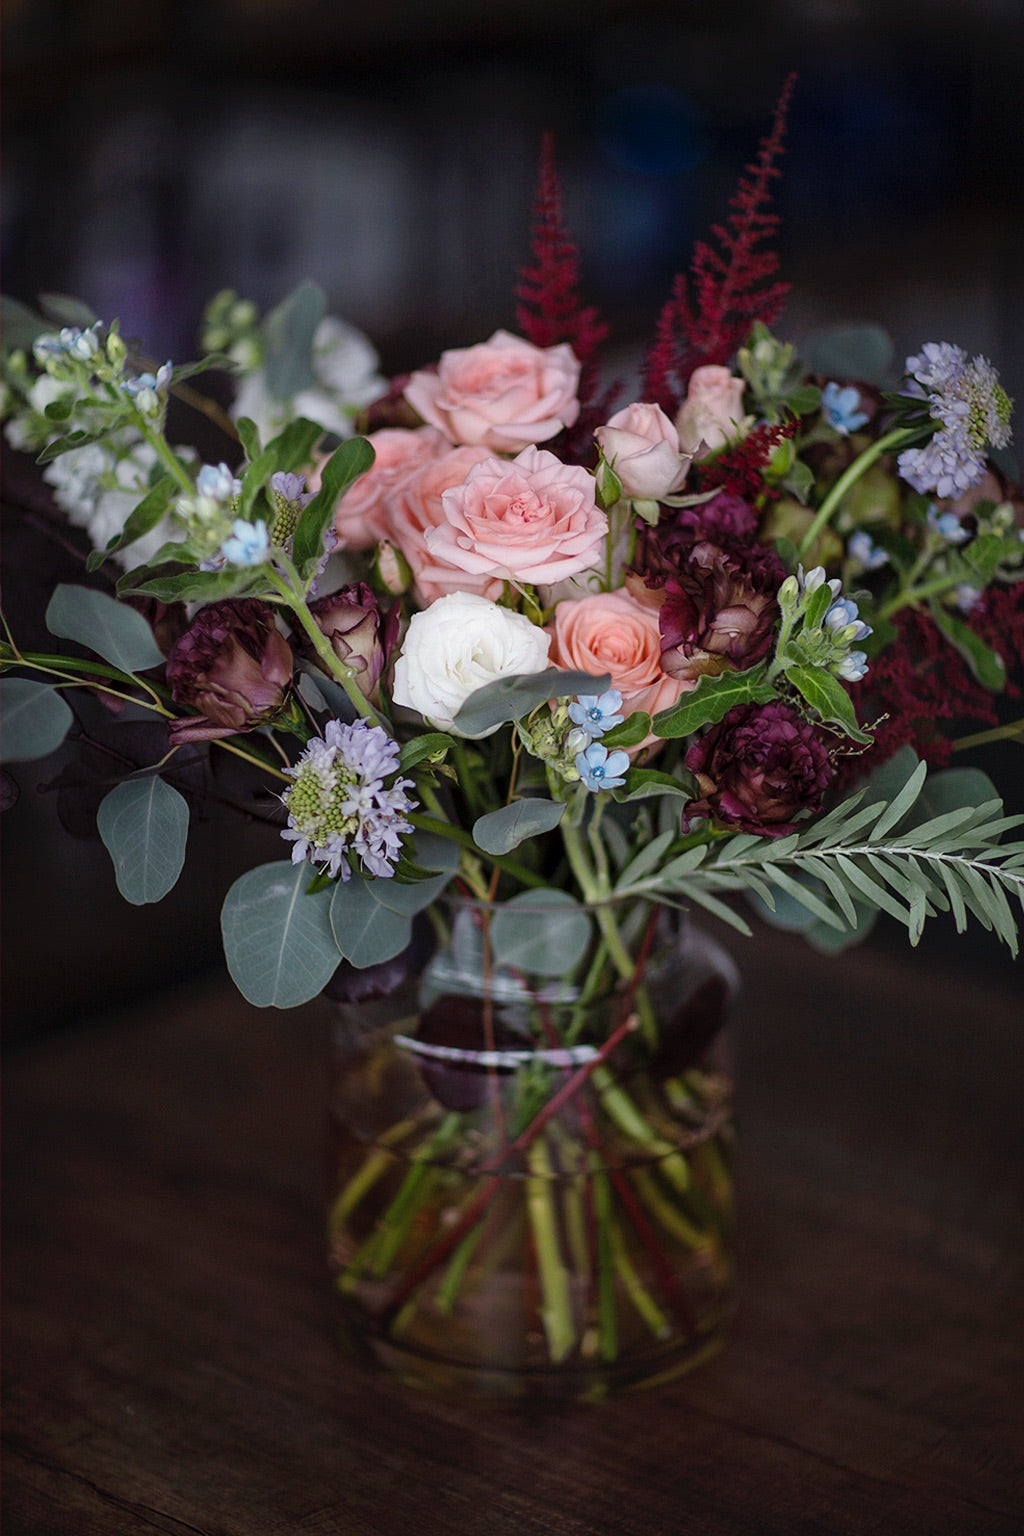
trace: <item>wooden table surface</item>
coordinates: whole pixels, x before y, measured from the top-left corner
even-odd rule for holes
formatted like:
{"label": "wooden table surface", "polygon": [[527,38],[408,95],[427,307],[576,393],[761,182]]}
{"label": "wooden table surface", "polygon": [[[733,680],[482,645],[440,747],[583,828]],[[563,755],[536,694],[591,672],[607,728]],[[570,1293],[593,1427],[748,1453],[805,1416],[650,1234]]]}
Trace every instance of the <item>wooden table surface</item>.
{"label": "wooden table surface", "polygon": [[4,1536],[152,1536],[757,1536],[761,1533],[1017,1536],[1024,1530],[1024,1080],[1020,986],[869,948],[826,963],[792,938],[768,933],[736,947],[747,981],[739,1016],[741,1306],[729,1346],[719,1358],[667,1388],[594,1407],[530,1412],[437,1402],[361,1372],[338,1353],[321,1242],[327,1051],[326,1014],[316,1005],[293,1015],[250,1009],[219,981],[10,1053],[6,1074]]}

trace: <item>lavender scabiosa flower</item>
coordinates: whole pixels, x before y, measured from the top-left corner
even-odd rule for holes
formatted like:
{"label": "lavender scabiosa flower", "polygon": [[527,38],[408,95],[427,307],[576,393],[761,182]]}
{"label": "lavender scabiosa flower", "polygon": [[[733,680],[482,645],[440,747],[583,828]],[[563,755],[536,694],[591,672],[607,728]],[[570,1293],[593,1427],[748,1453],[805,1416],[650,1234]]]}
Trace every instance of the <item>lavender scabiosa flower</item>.
{"label": "lavender scabiosa flower", "polygon": [[928,399],[930,414],[941,426],[923,447],[906,449],[898,458],[899,473],[916,490],[923,494],[934,492],[941,498],[956,498],[981,479],[985,472],[987,448],[1007,446],[1011,439],[1010,420],[1012,404],[989,361],[981,355],[968,362],[964,350],[947,343],[927,343],[921,353],[907,359],[906,368],[915,395],[919,392]]}
{"label": "lavender scabiosa flower", "polygon": [[272,502],[276,513],[271,536],[274,545],[283,546],[291,538],[302,512],[313,498],[314,493],[306,490],[306,479],[304,475],[277,471],[271,478],[270,485]]}
{"label": "lavender scabiosa flower", "polygon": [[272,610],[252,598],[211,604],[201,610],[189,628],[174,644],[167,658],[167,679],[174,702],[198,712],[170,723],[172,742],[211,740],[249,731],[276,717],[287,705],[292,681],[293,659],[290,647],[276,628]]}
{"label": "lavender scabiosa flower", "polygon": [[581,695],[568,705],[568,717],[591,738],[603,736],[605,732],[622,723],[624,716],[619,712],[623,702],[621,693],[616,689],[609,689],[600,695]]}
{"label": "lavender scabiosa flower", "polygon": [[389,786],[384,782],[399,767],[399,747],[383,728],[361,719],[349,725],[335,719],[327,723],[323,737],[311,740],[295,767],[286,770],[294,782],[281,796],[288,813],[288,826],[281,835],[293,844],[292,863],[307,859],[325,869],[331,877],[347,881],[351,874],[350,856],[356,857],[366,873],[379,878],[391,878],[401,853],[402,837],[413,830],[405,815],[417,806],[407,793],[414,781],[396,777]]}

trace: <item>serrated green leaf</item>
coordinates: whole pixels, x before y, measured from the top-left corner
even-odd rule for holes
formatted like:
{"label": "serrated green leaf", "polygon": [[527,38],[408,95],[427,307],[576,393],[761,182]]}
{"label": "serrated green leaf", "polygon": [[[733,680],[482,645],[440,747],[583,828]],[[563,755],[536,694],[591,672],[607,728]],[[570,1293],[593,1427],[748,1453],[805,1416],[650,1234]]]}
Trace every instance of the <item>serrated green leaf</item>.
{"label": "serrated green leaf", "polygon": [[222,909],[221,924],[225,952],[230,973],[243,995],[256,1006],[294,1007],[311,999],[329,982],[340,961],[329,920],[330,890],[307,896],[310,871],[308,863],[276,862],[256,867],[239,878],[230,889]]}
{"label": "serrated green leaf", "polygon": [[340,445],[322,467],[320,489],[301,514],[293,536],[294,561],[304,573],[313,562],[319,563],[323,553],[324,535],[333,518],[338,500],[358,478],[372,467],[375,457],[373,448],[366,438],[354,437]]}
{"label": "serrated green leaf", "polygon": [[187,803],[181,794],[157,775],[123,780],[100,803],[96,825],[113,862],[118,889],[124,898],[134,906],[160,901],[176,883],[184,862],[189,816]]}
{"label": "serrated green leaf", "polygon": [[962,558],[978,581],[978,585],[985,586],[991,581],[1002,560],[1006,547],[1002,535],[993,533],[978,536],[963,548],[960,552]]}
{"label": "serrated green leaf", "polygon": [[464,703],[456,715],[453,724],[460,734],[475,739],[501,724],[524,717],[550,698],[562,698],[585,694],[600,694],[609,688],[612,679],[606,674],[598,677],[579,671],[548,668],[535,673],[521,674],[500,678],[475,691]]}
{"label": "serrated green leaf", "polygon": [[589,914],[567,893],[553,888],[525,892],[495,909],[491,925],[491,942],[495,962],[531,974],[558,977],[568,975],[584,956],[591,937],[591,920]]}
{"label": "serrated green leaf", "polygon": [[61,745],[73,721],[72,711],[55,687],[23,678],[3,678],[0,683],[0,754],[4,762],[25,762],[44,758]]}
{"label": "serrated green leaf", "polygon": [[518,800],[478,818],[474,824],[472,831],[475,842],[484,852],[498,856],[507,854],[527,839],[552,830],[561,822],[566,809],[565,803],[532,797]]}
{"label": "serrated green leaf", "polygon": [[776,695],[773,686],[764,681],[766,668],[758,666],[743,672],[725,672],[716,677],[701,676],[694,690],[682,695],[676,704],[654,715],[652,723],[654,731],[665,740],[691,736],[703,726],[719,722],[732,707],[748,703],[766,703]]}
{"label": "serrated green leaf", "polygon": [[51,633],[82,644],[122,671],[131,674],[162,665],[164,658],[146,621],[139,612],[101,591],[62,583],[55,590],[46,611],[46,623]]}
{"label": "serrated green leaf", "polygon": [[315,334],[326,310],[326,297],[323,290],[314,282],[307,280],[302,283],[265,317],[263,324],[265,343],[264,376],[268,392],[274,400],[285,400],[316,383],[316,377],[313,365],[313,345]]}
{"label": "serrated green leaf", "polygon": [[823,721],[840,726],[852,739],[868,745],[873,738],[859,726],[852,701],[839,680],[821,668],[801,665],[787,668],[786,677]]}
{"label": "serrated green leaf", "polygon": [[370,890],[372,882],[354,875],[346,882],[336,882],[330,901],[329,922],[338,950],[353,966],[362,969],[391,959],[407,947],[411,939],[411,920],[409,916],[390,909],[377,900]]}

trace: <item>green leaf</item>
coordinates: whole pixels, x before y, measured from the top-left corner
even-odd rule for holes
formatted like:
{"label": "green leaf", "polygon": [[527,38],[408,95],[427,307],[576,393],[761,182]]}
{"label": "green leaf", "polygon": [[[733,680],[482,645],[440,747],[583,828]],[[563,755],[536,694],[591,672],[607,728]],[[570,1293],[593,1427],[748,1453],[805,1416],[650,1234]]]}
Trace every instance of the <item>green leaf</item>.
{"label": "green leaf", "polygon": [[610,675],[595,676],[579,671],[548,668],[543,671],[500,678],[475,691],[464,703],[455,717],[454,724],[460,733],[468,737],[479,737],[501,724],[524,717],[550,698],[574,697],[580,694],[599,694],[611,687]]}
{"label": "green leaf", "polygon": [[326,295],[317,284],[307,280],[302,283],[265,317],[263,328],[265,343],[264,375],[268,392],[274,400],[286,400],[315,383],[316,378],[313,366],[313,340],[326,308]]}
{"label": "green leaf", "polygon": [[567,893],[556,889],[543,889],[522,893],[496,909],[491,924],[492,949],[496,963],[533,974],[558,977],[569,974],[585,954],[591,935],[590,915]]}
{"label": "green leaf", "polygon": [[929,611],[934,622],[965,661],[975,678],[991,692],[997,693],[1003,691],[1006,685],[1005,666],[1001,657],[987,646],[971,627],[936,601],[929,603]]}
{"label": "green leaf", "polygon": [[927,776],[927,764],[920,761],[899,792],[891,801],[872,830],[872,839],[880,839],[890,832],[913,807],[920,794]]}
{"label": "green leaf", "polygon": [[59,422],[67,421],[72,415],[77,403],[74,399],[64,399],[51,402],[44,409],[44,415],[49,420]]}
{"label": "green leaf", "polygon": [[453,841],[438,835],[418,832],[413,846],[407,848],[407,854],[422,868],[440,872],[419,880],[402,882],[397,879],[374,879],[366,882],[368,891],[377,903],[394,913],[411,917],[431,904],[443,891],[459,868],[460,858],[459,846]]}
{"label": "green leaf", "polygon": [[801,665],[787,668],[786,677],[823,721],[839,725],[852,739],[868,745],[873,738],[859,726],[852,701],[839,679],[821,668]]}
{"label": "green leaf", "polygon": [[87,559],[86,568],[91,572],[98,568],[108,556],[132,544],[149,532],[159,523],[175,498],[177,487],[172,475],[164,475],[147,493],[129,515],[121,532],[110,539],[104,550],[93,550]]}
{"label": "green leaf", "polygon": [[651,716],[644,711],[636,711],[620,724],[606,732],[599,740],[608,750],[625,749],[637,746],[651,733]]}
{"label": "green leaf", "polygon": [[400,750],[399,765],[401,770],[407,772],[431,758],[440,760],[446,753],[454,748],[455,742],[451,736],[440,732],[426,732],[410,740]]}
{"label": "green leaf", "polygon": [[366,968],[392,958],[406,948],[411,939],[411,920],[407,915],[391,910],[376,899],[370,888],[375,883],[353,874],[347,882],[337,881],[330,899],[329,920],[336,947],[352,965],[358,968]]}
{"label": "green leaf", "polygon": [[695,689],[683,695],[676,704],[654,716],[652,724],[656,733],[664,739],[688,737],[705,725],[719,722],[733,706],[749,703],[766,703],[776,695],[773,686],[765,681],[765,667],[758,666],[743,672],[725,672],[716,677],[701,675]]}
{"label": "green leaf", "polygon": [[259,455],[261,450],[259,433],[255,423],[250,417],[242,416],[235,420],[235,426],[244,450],[247,462],[253,462]]}
{"label": "green leaf", "polygon": [[230,354],[217,352],[208,354],[199,360],[175,366],[172,370],[170,380],[172,386],[210,370],[232,372],[237,369],[238,363]]}
{"label": "green leaf", "polygon": [[160,901],[176,883],[184,862],[189,817],[188,806],[182,795],[157,775],[124,780],[108,794],[99,806],[97,824],[100,835],[112,858],[118,887],[123,897],[135,906]]}
{"label": "green leaf", "polygon": [[120,425],[120,420],[112,420],[108,425],[96,431],[90,432],[83,429],[77,430],[47,445],[38,456],[36,462],[40,464],[45,464],[68,452],[103,441]]}
{"label": "green leaf", "polygon": [[967,545],[961,552],[964,562],[978,579],[978,584],[982,586],[987,585],[992,579],[1002,559],[1006,547],[1001,535],[993,533],[979,536]]}
{"label": "green leaf", "polygon": [[136,595],[152,597],[164,602],[197,602],[206,603],[246,595],[260,595],[269,590],[262,568],[228,568],[213,572],[190,570],[164,576],[157,576],[140,581],[133,580],[138,572],[132,572],[118,582],[117,591],[120,596]]}
{"label": "green leaf", "polygon": [[276,472],[292,472],[310,462],[316,444],[323,435],[323,428],[305,418],[299,418],[286,426],[248,465],[242,472],[242,493],[239,501],[238,516],[249,521],[251,511],[260,492]]}
{"label": "green leaf", "polygon": [[472,831],[475,842],[484,852],[495,855],[505,855],[527,839],[552,830],[560,823],[566,809],[565,803],[542,798],[524,798],[479,817],[474,824]]}
{"label": "green leaf", "polygon": [[613,798],[618,802],[626,802],[663,795],[674,795],[689,799],[695,796],[695,785],[689,773],[683,781],[676,777],[657,770],[639,768],[628,770],[625,785],[611,791]]}
{"label": "green leaf", "polygon": [[222,909],[220,924],[229,971],[242,994],[256,1006],[294,1007],[317,995],[331,978],[340,961],[329,919],[332,891],[306,895],[310,873],[309,864],[278,861],[250,869],[231,886]]}
{"label": "green leaf", "polygon": [[354,437],[341,444],[322,467],[320,489],[301,514],[293,538],[294,559],[300,569],[322,558],[325,532],[332,520],[338,500],[359,477],[370,469],[376,459],[373,447],[364,437]]}
{"label": "green leaf", "polygon": [[145,619],[134,609],[101,591],[61,583],[56,588],[46,611],[46,623],[51,633],[77,642],[92,650],[112,665],[129,674],[148,670],[163,664],[164,658]]}
{"label": "green leaf", "polygon": [[653,870],[677,836],[677,830],[673,828],[660,834],[639,851],[623,870],[618,883],[617,890],[622,891],[641,880]]}
{"label": "green leaf", "polygon": [[44,314],[51,323],[60,327],[78,327],[86,330],[95,323],[98,317],[86,303],[70,295],[49,292],[39,294],[39,303]]}
{"label": "green leaf", "polygon": [[894,345],[887,332],[875,325],[849,325],[836,328],[817,338],[810,350],[811,371],[829,376],[839,382],[849,380],[877,384],[884,379],[891,365],[894,354]]}
{"label": "green leaf", "polygon": [[56,688],[51,685],[20,678],[5,678],[0,683],[0,744],[4,762],[33,761],[47,756],[62,743],[73,721],[72,711]]}
{"label": "green leaf", "polygon": [[0,299],[0,347],[4,355],[19,349],[31,354],[35,340],[50,329],[45,319],[17,300],[4,294]]}

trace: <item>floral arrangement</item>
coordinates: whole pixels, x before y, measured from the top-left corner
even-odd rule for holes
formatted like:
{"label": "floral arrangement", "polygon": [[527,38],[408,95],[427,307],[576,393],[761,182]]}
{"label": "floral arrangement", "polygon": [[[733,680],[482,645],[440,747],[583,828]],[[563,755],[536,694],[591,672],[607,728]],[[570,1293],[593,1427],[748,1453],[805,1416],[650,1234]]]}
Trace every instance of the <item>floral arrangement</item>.
{"label": "floral arrangement", "polygon": [[[448,889],[493,909],[486,964],[540,986],[569,977],[584,1000],[627,988],[631,1026],[645,1023],[643,964],[656,910],[699,906],[743,932],[742,896],[764,915],[834,949],[863,936],[880,910],[900,918],[915,941],[933,912],[974,917],[1016,950],[1012,900],[1024,898],[1024,843],[1000,840],[1017,825],[983,774],[945,766],[964,741],[1021,734],[1022,721],[1000,726],[992,697],[1018,690],[1024,651],[1024,543],[1009,447],[1011,405],[990,364],[948,343],[926,342],[887,385],[891,348],[872,327],[824,337],[807,363],[772,332],[786,296],[770,241],[787,93],[728,214],[673,287],[645,361],[639,399],[622,407],[599,367],[606,327],[580,298],[577,250],[564,227],[550,143],[542,159],[530,261],[520,279],[515,326],[388,382],[367,339],[326,313],[323,293],[306,283],[267,315],[227,292],[209,304],[199,364],[161,367],[74,301],[49,297],[41,315],[8,305],[3,383],[8,443],[37,455],[59,508],[91,538],[90,583],[56,588],[46,622],[75,652],[27,653],[7,628],[2,649],[6,761],[42,758],[60,746],[82,708],[102,698],[122,712],[108,730],[155,718],[160,738],[98,801],[97,825],[128,901],[158,901],[182,870],[194,787],[225,753],[247,765],[246,814],[280,826],[281,859],[249,870],[227,890],[221,922],[230,973],[250,1001],[289,1007],[362,974],[389,986],[412,952],[416,922]],[[167,425],[169,397],[201,411],[224,430],[223,461],[207,463]],[[561,1359],[571,1330],[543,1226],[537,1226],[549,1351]],[[206,368],[234,374],[235,400],[227,413],[189,381]],[[584,1078],[622,1041],[621,1026],[592,1041]],[[520,1124],[518,1146],[541,1147]]]}

